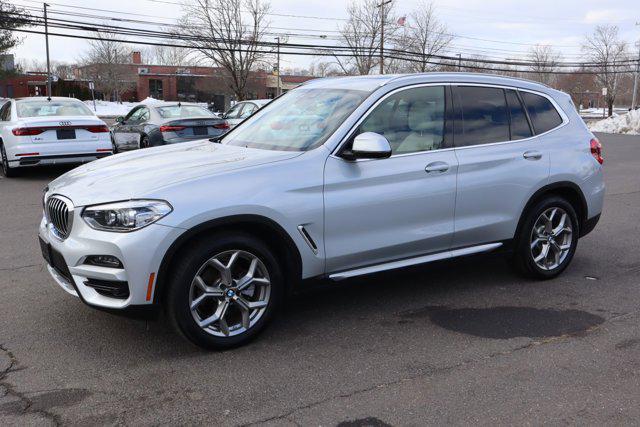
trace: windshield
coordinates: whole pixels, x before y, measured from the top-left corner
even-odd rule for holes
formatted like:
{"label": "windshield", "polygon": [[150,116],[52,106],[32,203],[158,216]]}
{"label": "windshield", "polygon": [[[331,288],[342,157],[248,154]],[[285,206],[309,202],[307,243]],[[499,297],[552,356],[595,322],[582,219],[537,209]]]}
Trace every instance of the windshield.
{"label": "windshield", "polygon": [[42,101],[20,101],[16,102],[17,112],[18,117],[37,117],[60,116],[93,116],[94,114],[89,108],[79,101],[55,100],[48,101],[44,100]]}
{"label": "windshield", "polygon": [[324,143],[342,123],[370,93],[366,91],[318,88],[314,89],[301,88],[292,91],[273,101],[225,137],[221,143],[230,145],[273,150],[294,151],[306,151],[317,147]]}
{"label": "windshield", "polygon": [[161,117],[166,118],[179,118],[202,117],[216,117],[213,113],[204,107],[187,105],[175,106],[158,107],[157,110]]}

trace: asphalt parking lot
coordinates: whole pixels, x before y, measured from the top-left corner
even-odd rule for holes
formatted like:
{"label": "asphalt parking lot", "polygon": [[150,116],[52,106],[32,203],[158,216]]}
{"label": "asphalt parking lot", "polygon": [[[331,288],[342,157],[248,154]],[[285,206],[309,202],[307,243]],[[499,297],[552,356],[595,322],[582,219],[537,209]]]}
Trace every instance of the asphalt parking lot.
{"label": "asphalt parking lot", "polygon": [[640,415],[640,137],[603,135],[607,192],[604,215],[594,232],[580,241],[574,262],[560,278],[545,282],[524,281],[510,271],[499,256],[485,256],[383,274],[324,287],[295,296],[274,323],[257,341],[240,349],[216,353],[203,352],[175,335],[164,321],[148,322],[125,319],[88,308],[58,288],[44,269],[35,233],[41,216],[41,189],[64,169],[35,170],[15,179],[0,179],[0,425],[23,424],[105,424],[328,425],[359,426],[469,424],[541,424],[638,425]]}

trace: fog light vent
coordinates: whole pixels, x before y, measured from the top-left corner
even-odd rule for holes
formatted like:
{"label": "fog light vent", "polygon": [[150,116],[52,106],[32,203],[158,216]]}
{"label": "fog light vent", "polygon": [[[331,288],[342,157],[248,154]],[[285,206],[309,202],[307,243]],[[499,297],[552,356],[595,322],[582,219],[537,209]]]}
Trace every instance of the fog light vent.
{"label": "fog light vent", "polygon": [[91,255],[86,258],[85,263],[86,264],[104,267],[122,269],[123,265],[119,259],[113,256],[109,255]]}
{"label": "fog light vent", "polygon": [[129,297],[129,292],[128,283],[124,281],[110,281],[94,279],[88,279],[83,283],[87,286],[92,288],[101,295],[113,298],[121,299],[125,299]]}

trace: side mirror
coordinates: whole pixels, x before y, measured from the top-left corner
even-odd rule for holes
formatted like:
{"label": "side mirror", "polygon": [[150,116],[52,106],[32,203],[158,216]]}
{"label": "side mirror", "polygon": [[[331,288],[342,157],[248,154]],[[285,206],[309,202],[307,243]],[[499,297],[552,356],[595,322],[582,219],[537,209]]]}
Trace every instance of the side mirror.
{"label": "side mirror", "polygon": [[373,132],[366,132],[356,136],[354,140],[348,157],[355,159],[379,159],[391,157],[392,151],[389,142],[384,136]]}
{"label": "side mirror", "polygon": [[115,119],[117,123],[122,123],[120,124],[124,123],[124,118],[123,116],[119,116]]}

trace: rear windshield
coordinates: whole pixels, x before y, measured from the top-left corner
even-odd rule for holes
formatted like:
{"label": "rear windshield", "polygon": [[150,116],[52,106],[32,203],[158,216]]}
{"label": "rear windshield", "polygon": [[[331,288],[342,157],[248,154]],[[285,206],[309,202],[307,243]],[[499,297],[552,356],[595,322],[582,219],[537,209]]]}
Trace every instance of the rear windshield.
{"label": "rear windshield", "polygon": [[207,109],[203,107],[198,106],[174,105],[175,106],[158,107],[157,110],[161,117],[166,118],[180,118],[203,117],[216,117],[213,113]]}
{"label": "rear windshield", "polygon": [[20,101],[16,102],[17,112],[18,117],[39,117],[62,116],[93,116],[94,114],[90,109],[81,102],[68,100],[34,101],[28,100],[30,101]]}

